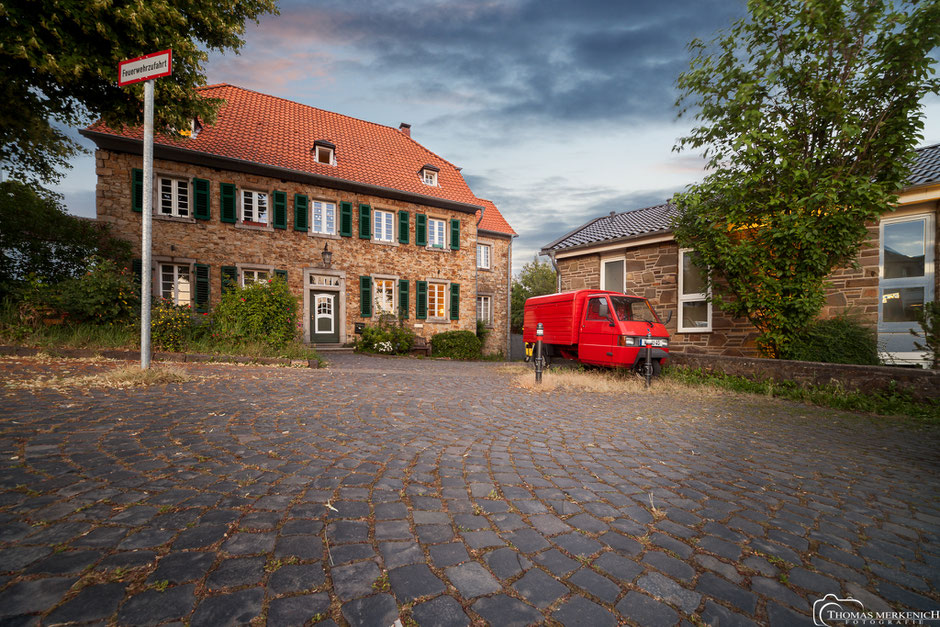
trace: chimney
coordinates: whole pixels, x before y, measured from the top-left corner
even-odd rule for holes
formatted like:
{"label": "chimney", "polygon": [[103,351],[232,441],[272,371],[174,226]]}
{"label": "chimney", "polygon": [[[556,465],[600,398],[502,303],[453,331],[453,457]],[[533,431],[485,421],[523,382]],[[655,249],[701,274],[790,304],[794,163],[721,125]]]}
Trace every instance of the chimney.
{"label": "chimney", "polygon": [[409,137],[410,137],[410,134],[411,124],[406,123],[402,122],[399,127],[399,130],[405,135]]}

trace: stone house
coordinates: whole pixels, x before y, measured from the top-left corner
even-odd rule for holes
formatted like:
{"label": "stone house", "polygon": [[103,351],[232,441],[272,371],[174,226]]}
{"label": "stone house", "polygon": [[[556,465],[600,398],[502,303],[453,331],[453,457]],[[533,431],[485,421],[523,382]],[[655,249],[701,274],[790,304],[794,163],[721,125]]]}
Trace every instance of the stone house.
{"label": "stone house", "polygon": [[[223,290],[234,283],[243,285],[281,275],[303,306],[303,340],[321,346],[353,342],[357,325],[373,323],[382,313],[399,315],[423,338],[448,330],[475,330],[478,316],[492,328],[484,350],[508,352],[509,290],[512,238],[517,236],[492,202],[475,197],[456,166],[414,141],[408,124],[387,127],[222,83],[200,89],[204,96],[224,100],[215,123],[202,127],[197,120],[185,131],[154,134],[152,259],[153,294],[205,311],[218,303]],[[143,186],[141,128],[112,129],[99,122],[80,132],[96,143],[97,217],[140,251]]]}
{"label": "stone house", "polygon": [[[757,332],[747,320],[728,317],[708,302],[700,272],[691,262],[692,251],[677,247],[670,224],[676,208],[669,203],[595,218],[542,248],[541,253],[550,256],[558,271],[560,291],[587,288],[610,289],[648,297],[662,319],[673,313],[668,328],[672,337],[671,350],[734,356],[755,356]],[[940,292],[940,277],[935,271],[940,241],[940,144],[920,148],[908,183],[899,193],[898,205],[877,223],[868,225],[869,236],[858,257],[858,267],[837,269],[830,275],[827,298],[821,317],[831,317],[846,311],[857,315],[877,329],[879,345],[887,361],[895,363],[923,363],[924,354],[916,351],[909,331],[914,325],[913,312]]]}

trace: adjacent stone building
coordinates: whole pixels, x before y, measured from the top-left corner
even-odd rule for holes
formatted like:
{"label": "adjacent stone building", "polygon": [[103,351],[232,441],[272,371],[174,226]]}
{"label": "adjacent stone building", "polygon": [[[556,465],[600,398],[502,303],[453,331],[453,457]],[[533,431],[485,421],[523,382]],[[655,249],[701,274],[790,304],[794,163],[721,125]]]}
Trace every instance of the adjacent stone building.
{"label": "adjacent stone building", "polygon": [[[357,323],[371,323],[384,313],[399,315],[425,339],[446,330],[475,330],[478,316],[491,328],[485,349],[489,352],[508,351],[509,277],[513,231],[492,202],[475,197],[456,166],[412,140],[407,123],[395,129],[225,84],[202,88],[203,96],[224,100],[215,123],[202,127],[197,120],[185,132],[156,134],[154,144],[153,219],[153,293],[203,311],[211,309],[227,286],[283,276],[303,305],[303,339],[317,345],[340,345],[354,340]],[[142,128],[114,130],[98,122],[81,133],[96,142],[97,217],[139,250],[143,201]]]}
{"label": "adjacent stone building", "polygon": [[[590,221],[542,248],[541,253],[551,257],[559,273],[559,291],[587,288],[611,289],[649,298],[663,320],[672,312],[672,319],[667,326],[672,337],[671,350],[739,356],[755,356],[757,332],[746,319],[733,319],[711,305],[698,269],[691,262],[692,251],[678,248],[670,224],[676,207],[666,204],[607,215]],[[877,329],[879,346],[886,361],[894,363],[923,363],[925,355],[915,349],[910,329],[915,325],[913,313],[926,302],[933,301],[940,288],[940,278],[935,270],[938,257],[940,197],[940,144],[919,149],[908,185],[900,193],[897,207],[883,216],[879,223],[869,225],[869,237],[857,259],[858,267],[838,269],[830,275],[827,300],[821,316],[827,318],[846,311],[859,316]]]}

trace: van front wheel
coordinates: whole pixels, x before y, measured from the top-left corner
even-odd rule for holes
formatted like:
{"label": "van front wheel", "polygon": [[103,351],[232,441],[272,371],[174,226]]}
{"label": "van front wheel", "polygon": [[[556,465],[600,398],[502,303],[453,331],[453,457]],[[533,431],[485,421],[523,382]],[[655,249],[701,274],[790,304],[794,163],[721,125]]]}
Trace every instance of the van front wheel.
{"label": "van front wheel", "polygon": [[[646,365],[645,360],[640,360],[634,364],[633,370],[635,374],[641,377],[645,376],[645,367]],[[651,361],[652,369],[652,376],[656,377],[660,376],[662,368],[660,361],[661,360],[655,359]]]}

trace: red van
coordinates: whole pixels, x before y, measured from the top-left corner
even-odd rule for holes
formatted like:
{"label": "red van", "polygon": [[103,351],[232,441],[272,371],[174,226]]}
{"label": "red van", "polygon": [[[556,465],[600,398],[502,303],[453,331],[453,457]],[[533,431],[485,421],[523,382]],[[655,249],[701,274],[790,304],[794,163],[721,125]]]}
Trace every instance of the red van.
{"label": "red van", "polygon": [[653,373],[658,375],[668,356],[669,344],[668,332],[646,299],[617,292],[585,289],[529,298],[525,304],[523,338],[529,356],[536,340],[536,329],[538,322],[543,324],[543,353],[547,358],[560,357],[598,366],[629,368],[640,371],[645,361],[645,343],[648,331],[651,337]]}

